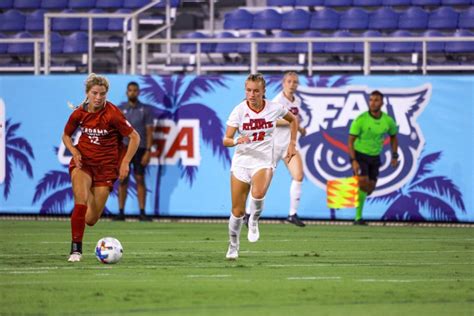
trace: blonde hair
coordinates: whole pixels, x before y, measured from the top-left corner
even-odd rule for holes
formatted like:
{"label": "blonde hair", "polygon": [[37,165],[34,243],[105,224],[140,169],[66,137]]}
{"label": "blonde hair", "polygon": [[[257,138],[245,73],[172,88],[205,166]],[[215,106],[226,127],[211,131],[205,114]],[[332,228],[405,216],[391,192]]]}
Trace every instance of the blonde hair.
{"label": "blonde hair", "polygon": [[90,73],[85,82],[86,89],[86,93],[88,93],[92,87],[96,85],[100,86],[104,86],[106,90],[107,93],[109,89],[109,83],[106,77],[105,76],[101,76],[94,73]]}
{"label": "blonde hair", "polygon": [[298,78],[298,74],[294,71],[289,71],[285,72],[282,80],[284,80],[288,77],[290,76],[294,76]]}
{"label": "blonde hair", "polygon": [[247,78],[245,82],[246,83],[250,81],[253,82],[259,82],[263,85],[262,86],[264,90],[266,87],[266,83],[264,78],[262,74],[260,73],[256,73],[258,74],[250,74]]}

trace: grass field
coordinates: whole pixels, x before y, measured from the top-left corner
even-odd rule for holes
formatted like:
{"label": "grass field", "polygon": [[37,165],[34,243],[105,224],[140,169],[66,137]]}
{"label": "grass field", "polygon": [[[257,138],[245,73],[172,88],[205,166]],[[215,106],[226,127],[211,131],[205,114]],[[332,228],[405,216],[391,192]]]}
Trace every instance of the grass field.
{"label": "grass field", "polygon": [[[7,221],[0,221],[0,314],[45,315],[55,314],[88,315],[385,315],[474,315],[474,232],[472,228],[320,226],[310,225],[302,229],[290,225],[274,224],[261,224],[261,240],[253,245],[246,241],[246,227],[242,232],[240,258],[232,263],[224,259],[227,248],[227,224],[182,223],[100,222],[93,228],[87,228],[84,243],[85,254],[81,263],[67,263],[70,236],[69,222],[57,221]],[[124,255],[122,261],[115,265],[105,265],[98,262],[93,253],[96,241],[103,236],[114,236],[123,243]]]}

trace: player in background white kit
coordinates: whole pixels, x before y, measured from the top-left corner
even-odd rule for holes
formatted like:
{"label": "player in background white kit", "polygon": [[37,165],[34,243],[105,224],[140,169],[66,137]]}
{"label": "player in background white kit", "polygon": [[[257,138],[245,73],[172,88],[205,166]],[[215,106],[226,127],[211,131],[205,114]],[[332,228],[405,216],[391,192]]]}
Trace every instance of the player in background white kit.
{"label": "player in background white kit", "polygon": [[[271,181],[273,173],[274,161],[273,134],[277,120],[282,118],[290,123],[291,129],[291,138],[287,150],[287,158],[289,162],[296,152],[297,121],[294,115],[280,104],[264,99],[265,91],[265,80],[261,74],[249,75],[245,83],[245,100],[236,106],[231,113],[227,122],[227,128],[223,143],[225,147],[236,147],[232,161],[231,172],[231,185],[232,209],[229,221],[229,247],[226,255],[227,259],[234,260],[238,258],[240,233],[245,213],[245,204],[250,191],[250,212],[248,238],[249,242],[256,242],[259,238],[258,220],[262,211],[264,198]],[[239,136],[234,138],[237,131]]]}

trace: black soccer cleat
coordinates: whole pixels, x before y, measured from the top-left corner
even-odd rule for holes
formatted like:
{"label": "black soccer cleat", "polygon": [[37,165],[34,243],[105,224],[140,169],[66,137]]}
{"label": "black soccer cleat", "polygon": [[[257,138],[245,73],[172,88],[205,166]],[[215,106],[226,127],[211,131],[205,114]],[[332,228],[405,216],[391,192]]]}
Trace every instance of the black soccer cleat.
{"label": "black soccer cleat", "polygon": [[294,215],[290,215],[286,220],[286,221],[295,225],[299,227],[304,227],[306,226],[303,221],[302,222],[296,214]]}
{"label": "black soccer cleat", "polygon": [[367,222],[366,222],[361,219],[357,219],[359,220],[355,220],[353,223],[354,225],[361,226],[366,226],[368,225]]}

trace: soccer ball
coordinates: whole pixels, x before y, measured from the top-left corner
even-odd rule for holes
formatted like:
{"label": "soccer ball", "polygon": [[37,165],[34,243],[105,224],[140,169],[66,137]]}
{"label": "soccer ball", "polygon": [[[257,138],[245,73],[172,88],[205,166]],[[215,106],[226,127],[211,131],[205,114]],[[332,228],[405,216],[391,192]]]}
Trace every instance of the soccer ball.
{"label": "soccer ball", "polygon": [[108,264],[113,264],[118,262],[121,258],[123,253],[123,249],[121,243],[117,239],[110,237],[106,237],[99,240],[96,246],[95,250],[95,254],[98,260],[103,263]]}

